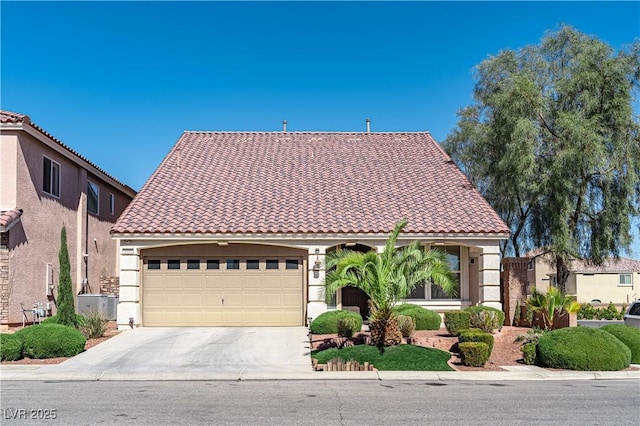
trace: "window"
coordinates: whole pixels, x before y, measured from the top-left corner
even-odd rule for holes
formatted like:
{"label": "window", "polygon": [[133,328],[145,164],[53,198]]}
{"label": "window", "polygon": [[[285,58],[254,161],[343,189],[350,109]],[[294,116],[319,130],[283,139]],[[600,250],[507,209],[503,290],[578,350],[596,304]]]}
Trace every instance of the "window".
{"label": "window", "polygon": [[631,274],[619,274],[619,286],[632,286],[632,278]]}
{"label": "window", "polygon": [[200,269],[200,260],[196,259],[191,259],[187,260],[187,269]]}
{"label": "window", "polygon": [[160,260],[148,260],[147,265],[147,269],[152,270],[159,270],[160,268]]}
{"label": "window", "polygon": [[285,266],[286,264],[285,268],[289,270],[293,270],[298,269],[299,265],[299,261],[296,259],[286,259]]}
{"label": "window", "polygon": [[87,210],[91,213],[98,214],[99,210],[99,187],[91,181],[88,181],[87,190]]}
{"label": "window", "polygon": [[115,197],[113,193],[110,193],[109,196],[109,213],[113,215],[115,212]]}
{"label": "window", "polygon": [[220,269],[220,261],[217,259],[208,259],[207,262],[207,269],[211,270],[213,269],[218,270],[216,269]]}
{"label": "window", "polygon": [[279,269],[279,261],[276,259],[267,259],[266,262],[266,269],[269,270],[275,270]]}
{"label": "window", "polygon": [[447,246],[443,247],[436,247],[436,249],[444,252],[446,256],[446,259],[456,279],[455,288],[455,296],[447,296],[439,286],[433,284],[429,285],[424,285],[416,287],[408,296],[409,299],[422,299],[435,300],[460,299],[460,287],[461,265],[461,251],[459,246]]}
{"label": "window", "polygon": [[43,191],[47,193],[56,197],[60,197],[60,164],[44,156],[43,161]]}
{"label": "window", "polygon": [[171,260],[171,259],[167,261],[167,269],[174,270],[179,270],[180,268],[180,260]]}
{"label": "window", "polygon": [[240,269],[240,261],[236,259],[227,259],[226,262],[226,268],[227,270],[231,270]]}
{"label": "window", "polygon": [[259,260],[247,260],[246,263],[246,269],[249,270],[255,270],[259,269]]}

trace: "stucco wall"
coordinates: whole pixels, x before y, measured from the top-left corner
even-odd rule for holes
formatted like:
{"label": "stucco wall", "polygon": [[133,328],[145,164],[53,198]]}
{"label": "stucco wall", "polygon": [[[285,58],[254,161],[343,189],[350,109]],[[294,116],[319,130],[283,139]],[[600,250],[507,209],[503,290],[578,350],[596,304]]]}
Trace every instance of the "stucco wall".
{"label": "stucco wall", "polygon": [[[10,286],[8,323],[22,323],[21,302],[27,309],[37,302],[45,304],[51,301],[55,312],[54,298],[46,296],[47,264],[52,264],[54,288],[53,295],[57,294],[59,268],[58,255],[60,244],[60,233],[62,226],[66,226],[72,278],[75,294],[81,291],[81,280],[85,273],[84,251],[88,248],[89,282],[94,293],[99,293],[99,276],[104,275],[117,275],[117,242],[111,239],[109,233],[112,224],[130,201],[128,196],[95,177],[90,178],[101,187],[101,216],[88,215],[88,233],[86,233],[85,196],[87,181],[87,172],[83,168],[24,132],[3,132],[3,145],[6,137],[18,141],[16,153],[15,172],[16,191],[14,204],[9,200],[3,201],[23,210],[21,222],[9,230],[10,262]],[[60,164],[60,198],[54,197],[42,191],[44,155]],[[108,192],[116,194],[116,211],[113,216],[108,213]],[[87,235],[90,243],[86,248]]]}
{"label": "stucco wall", "polygon": [[628,303],[640,297],[640,273],[632,273],[632,286],[619,286],[619,273],[613,273],[609,274],[603,273],[590,274],[573,274],[575,282],[577,299],[580,302],[589,302],[592,300],[597,299],[604,303],[612,302],[616,304],[621,304]]}

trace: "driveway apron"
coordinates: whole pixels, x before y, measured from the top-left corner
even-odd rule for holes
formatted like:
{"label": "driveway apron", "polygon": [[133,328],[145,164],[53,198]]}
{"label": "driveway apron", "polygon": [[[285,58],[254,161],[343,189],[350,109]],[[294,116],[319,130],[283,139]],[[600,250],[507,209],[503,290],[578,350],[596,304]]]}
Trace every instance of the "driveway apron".
{"label": "driveway apron", "polygon": [[51,370],[60,373],[74,373],[94,374],[115,373],[121,375],[151,373],[225,373],[240,374],[248,372],[302,372],[311,370],[307,329],[302,327],[144,327],[121,333],[79,355],[56,366]]}

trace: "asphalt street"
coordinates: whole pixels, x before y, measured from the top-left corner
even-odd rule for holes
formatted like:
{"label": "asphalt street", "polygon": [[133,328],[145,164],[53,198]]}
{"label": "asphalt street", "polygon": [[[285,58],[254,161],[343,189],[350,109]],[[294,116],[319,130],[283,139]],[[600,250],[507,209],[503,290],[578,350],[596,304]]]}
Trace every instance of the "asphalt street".
{"label": "asphalt street", "polygon": [[640,404],[640,381],[634,380],[525,381],[363,381],[359,380],[269,381],[149,381],[142,382],[62,381],[2,381],[1,409],[1,424],[52,423],[69,425],[84,424],[133,424],[148,425],[203,424],[272,425],[307,424],[348,425],[407,424],[506,425],[637,425],[637,409]]}

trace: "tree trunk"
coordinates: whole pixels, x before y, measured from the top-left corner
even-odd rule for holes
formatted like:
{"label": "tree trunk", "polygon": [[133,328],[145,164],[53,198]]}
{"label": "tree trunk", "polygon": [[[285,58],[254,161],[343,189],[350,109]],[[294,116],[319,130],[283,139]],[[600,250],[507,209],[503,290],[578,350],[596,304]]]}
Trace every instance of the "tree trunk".
{"label": "tree trunk", "polygon": [[402,335],[397,323],[396,317],[392,315],[388,318],[372,319],[370,322],[370,328],[372,344],[380,348],[391,346],[396,346],[402,342]]}
{"label": "tree trunk", "polygon": [[566,283],[570,274],[568,269],[565,263],[563,256],[559,255],[556,255],[556,274],[557,286],[561,293],[564,294],[566,293]]}

